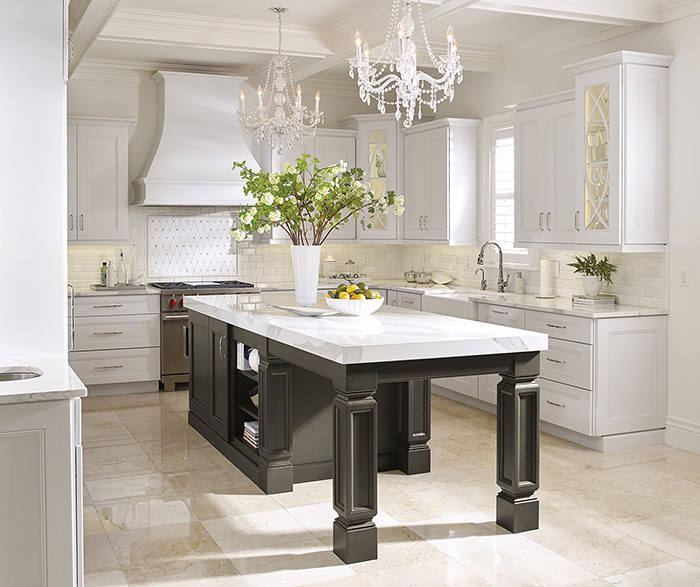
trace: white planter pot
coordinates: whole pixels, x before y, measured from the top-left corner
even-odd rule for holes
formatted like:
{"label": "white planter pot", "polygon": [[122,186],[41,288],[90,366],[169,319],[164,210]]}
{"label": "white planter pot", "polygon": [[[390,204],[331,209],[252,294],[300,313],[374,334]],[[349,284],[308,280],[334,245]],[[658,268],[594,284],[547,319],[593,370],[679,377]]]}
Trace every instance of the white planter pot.
{"label": "white planter pot", "polygon": [[294,279],[296,302],[301,306],[311,306],[317,302],[321,245],[290,245]]}
{"label": "white planter pot", "polygon": [[582,278],[582,283],[583,289],[585,294],[589,296],[596,296],[600,293],[602,286],[602,279],[595,276],[583,275]]}

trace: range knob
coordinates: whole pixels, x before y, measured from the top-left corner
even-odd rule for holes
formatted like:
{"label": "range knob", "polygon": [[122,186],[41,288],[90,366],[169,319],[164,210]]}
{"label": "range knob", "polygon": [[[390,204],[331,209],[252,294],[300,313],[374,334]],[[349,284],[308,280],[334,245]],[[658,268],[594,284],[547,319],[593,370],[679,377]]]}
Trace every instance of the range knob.
{"label": "range knob", "polygon": [[178,303],[174,296],[168,302],[170,307],[175,307],[177,304]]}
{"label": "range knob", "polygon": [[181,306],[185,305],[183,304],[184,298],[181,298],[179,301],[179,306],[183,307]]}

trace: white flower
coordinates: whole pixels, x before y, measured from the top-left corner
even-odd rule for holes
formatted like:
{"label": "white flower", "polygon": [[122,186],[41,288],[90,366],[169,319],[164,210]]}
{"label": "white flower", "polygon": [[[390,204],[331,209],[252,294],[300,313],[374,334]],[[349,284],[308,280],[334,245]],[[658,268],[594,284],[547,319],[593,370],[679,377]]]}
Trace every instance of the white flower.
{"label": "white flower", "polygon": [[278,196],[275,200],[275,201],[277,204],[281,204],[285,201],[284,200],[281,196]]}
{"label": "white flower", "polygon": [[245,239],[246,235],[246,234],[242,229],[238,228],[236,229],[231,231],[233,238],[238,242],[240,242]]}
{"label": "white flower", "polygon": [[394,199],[394,201],[395,205],[399,206],[403,206],[404,204],[404,196],[402,195],[396,195]]}
{"label": "white flower", "polygon": [[285,163],[283,166],[283,172],[286,173],[296,173],[296,168],[290,164],[289,163]]}
{"label": "white flower", "polygon": [[405,209],[406,208],[397,206],[397,207],[394,208],[394,214],[398,216],[402,215],[404,212]]}
{"label": "white flower", "polygon": [[251,211],[247,211],[239,217],[242,224],[249,225],[252,220],[254,215],[249,212]]}
{"label": "white flower", "polygon": [[324,195],[319,191],[314,194],[313,198],[315,201],[319,201],[323,199]]}
{"label": "white flower", "polygon": [[273,186],[279,183],[280,179],[280,173],[277,172],[270,175],[270,182]]}
{"label": "white flower", "polygon": [[292,195],[288,196],[289,203],[295,204],[297,201],[296,197]]}
{"label": "white flower", "polygon": [[278,210],[273,210],[269,215],[269,220],[273,222],[278,222],[281,218],[281,212]]}
{"label": "white flower", "polygon": [[267,192],[261,196],[260,200],[263,204],[268,205],[268,206],[273,204],[275,200],[274,196],[269,192]]}
{"label": "white flower", "polygon": [[261,226],[257,229],[258,234],[262,234],[269,231],[271,228],[272,227],[268,224]]}

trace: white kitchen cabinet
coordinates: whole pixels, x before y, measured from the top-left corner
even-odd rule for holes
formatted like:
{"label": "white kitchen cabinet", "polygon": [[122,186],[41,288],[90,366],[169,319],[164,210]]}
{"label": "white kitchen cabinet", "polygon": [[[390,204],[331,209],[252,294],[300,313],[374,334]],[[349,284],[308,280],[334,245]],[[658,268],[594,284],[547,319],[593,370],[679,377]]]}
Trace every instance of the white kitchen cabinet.
{"label": "white kitchen cabinet", "polygon": [[[341,161],[347,163],[348,169],[355,167],[355,132],[348,130],[324,129],[317,129],[315,137],[296,144],[292,149],[284,152],[280,155],[272,154],[272,171],[281,171],[285,162],[296,166],[296,159],[300,158],[302,154],[308,154],[319,159],[323,167],[336,165]],[[343,226],[338,228],[327,238],[325,242],[354,242],[356,235],[356,227],[354,219]],[[271,242],[277,244],[290,242],[285,232],[280,227],[274,227],[271,233]]]}
{"label": "white kitchen cabinet", "polygon": [[399,291],[397,293],[397,306],[402,308],[406,308],[416,310],[421,310],[422,306],[422,294]]}
{"label": "white kitchen cabinet", "polygon": [[0,534],[0,583],[7,586],[34,585],[38,586],[55,585],[79,587],[83,585],[83,571],[81,401],[79,397],[54,399],[50,401],[26,401],[0,405],[0,459],[2,463],[4,480],[0,485],[0,497],[2,516],[2,530]]}
{"label": "white kitchen cabinet", "polygon": [[563,92],[512,106],[515,110],[514,119],[515,154],[515,241],[526,246],[555,243],[569,244],[574,242],[575,236],[574,224],[575,216],[574,186],[575,180],[574,165],[575,161],[574,146],[574,92]]}
{"label": "white kitchen cabinet", "polygon": [[[378,195],[385,195],[389,191],[397,192],[397,169],[399,160],[397,139],[398,131],[398,124],[394,115],[371,114],[351,116],[339,121],[356,133],[356,153],[355,164],[364,170],[363,181],[371,184],[372,191]],[[386,213],[376,214],[362,213],[356,224],[357,242],[374,242],[395,241],[398,237],[398,217],[390,210]]]}
{"label": "white kitchen cabinet", "polygon": [[604,251],[662,251],[668,240],[668,198],[669,66],[674,58],[668,56],[624,51],[614,53],[567,66],[576,75],[575,180],[574,188],[576,244],[595,246]]}
{"label": "white kitchen cabinet", "polygon": [[139,383],[143,389],[157,390],[160,377],[160,296],[143,294],[80,296],[76,298],[75,339],[74,351],[69,354],[69,363],[76,373],[86,385]]}
{"label": "white kitchen cabinet", "polygon": [[478,129],[480,121],[448,118],[422,124],[403,130],[403,192],[406,210],[403,216],[404,241],[434,244],[472,245],[477,243],[477,228],[478,208],[477,197]]}
{"label": "white kitchen cabinet", "polygon": [[68,189],[68,240],[81,242],[128,241],[128,127],[133,121],[118,119],[82,119],[70,118],[67,125]]}

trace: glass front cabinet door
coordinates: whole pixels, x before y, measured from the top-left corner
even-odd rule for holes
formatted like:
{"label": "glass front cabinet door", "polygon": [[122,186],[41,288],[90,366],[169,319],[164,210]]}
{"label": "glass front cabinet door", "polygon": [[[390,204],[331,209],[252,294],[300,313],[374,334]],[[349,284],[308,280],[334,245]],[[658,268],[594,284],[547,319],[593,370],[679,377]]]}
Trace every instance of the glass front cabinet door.
{"label": "glass front cabinet door", "polygon": [[574,229],[575,243],[604,246],[606,250],[635,251],[660,251],[668,241],[668,83],[669,65],[674,58],[666,56],[625,51],[615,53],[568,66],[576,76],[575,152],[576,156],[574,191],[575,200]]}
{"label": "glass front cabinet door", "polygon": [[[396,191],[397,165],[397,124],[394,115],[356,115],[342,120],[346,127],[356,130],[356,165],[364,170],[364,182],[370,183],[372,191],[376,194],[384,195],[390,190]],[[398,224],[396,216],[391,209],[387,213],[363,214],[356,224],[357,241],[379,241],[396,240],[398,236]]]}

